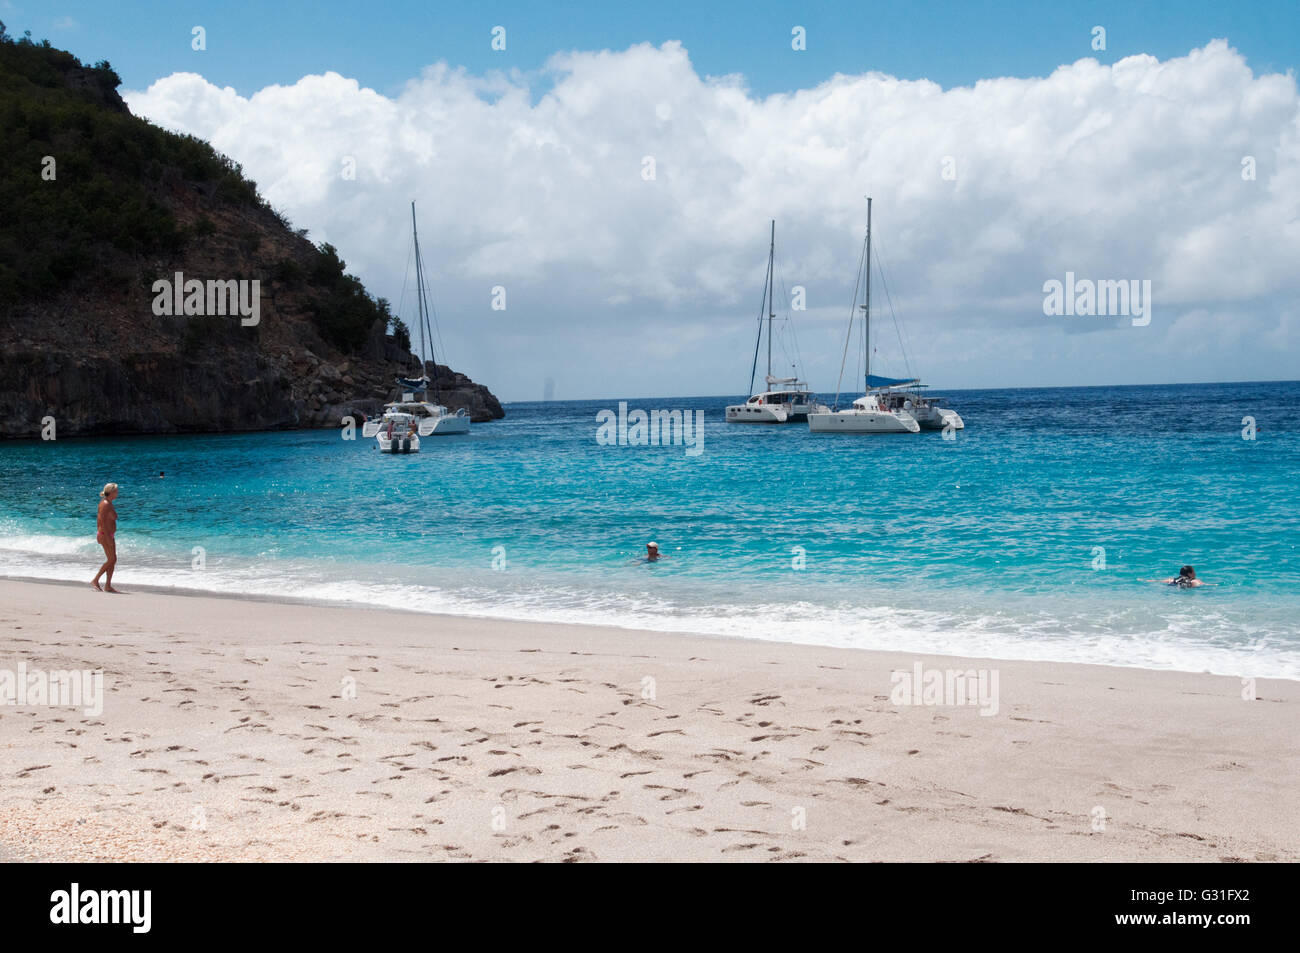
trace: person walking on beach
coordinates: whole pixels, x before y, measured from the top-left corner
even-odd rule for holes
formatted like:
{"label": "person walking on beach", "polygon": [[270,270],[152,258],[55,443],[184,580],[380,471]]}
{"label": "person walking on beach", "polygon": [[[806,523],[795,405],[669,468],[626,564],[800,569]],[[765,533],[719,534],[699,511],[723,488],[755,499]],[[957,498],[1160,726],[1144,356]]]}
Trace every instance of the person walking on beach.
{"label": "person walking on beach", "polygon": [[[117,515],[113,502],[118,494],[118,485],[114,483],[107,483],[101,492],[101,500],[98,505],[97,522],[97,542],[103,547],[106,558],[92,581],[92,588],[98,591],[117,592],[111,584],[116,561],[115,535]],[[105,577],[105,585],[101,590],[100,581],[101,576]]]}

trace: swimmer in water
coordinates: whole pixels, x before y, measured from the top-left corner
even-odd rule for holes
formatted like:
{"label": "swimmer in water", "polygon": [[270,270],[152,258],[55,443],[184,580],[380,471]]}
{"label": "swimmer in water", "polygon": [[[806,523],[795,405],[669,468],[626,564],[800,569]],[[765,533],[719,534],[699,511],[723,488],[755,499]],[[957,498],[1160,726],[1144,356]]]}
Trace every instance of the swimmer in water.
{"label": "swimmer in water", "polygon": [[647,542],[647,549],[646,562],[651,562],[658,561],[661,557],[657,542]]}
{"label": "swimmer in water", "polygon": [[1178,576],[1162,580],[1163,583],[1181,588],[1191,588],[1203,586],[1205,584],[1197,578],[1194,568],[1189,565],[1183,565]]}

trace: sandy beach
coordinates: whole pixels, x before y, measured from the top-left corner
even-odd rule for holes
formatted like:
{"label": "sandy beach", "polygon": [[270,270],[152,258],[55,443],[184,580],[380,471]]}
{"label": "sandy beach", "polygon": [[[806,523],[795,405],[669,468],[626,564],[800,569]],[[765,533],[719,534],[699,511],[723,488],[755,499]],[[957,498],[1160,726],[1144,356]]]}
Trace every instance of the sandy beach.
{"label": "sandy beach", "polygon": [[[0,671],[103,670],[103,713],[43,705],[0,704],[0,855],[14,860],[983,861],[1300,861],[1300,804],[1294,743],[1300,684],[1259,679],[1248,701],[1239,678],[1080,665],[941,658],[579,626],[522,623],[149,592],[102,595],[83,586],[0,580]],[[913,673],[920,670],[996,673],[995,704],[900,704],[893,672]]]}

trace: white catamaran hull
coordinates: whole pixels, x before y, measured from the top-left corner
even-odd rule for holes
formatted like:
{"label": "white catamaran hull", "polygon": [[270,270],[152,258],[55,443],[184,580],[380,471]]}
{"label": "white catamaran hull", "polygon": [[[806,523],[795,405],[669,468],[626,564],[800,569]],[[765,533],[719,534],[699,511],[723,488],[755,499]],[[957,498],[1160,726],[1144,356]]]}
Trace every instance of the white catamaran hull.
{"label": "white catamaran hull", "polygon": [[921,429],[930,430],[941,430],[950,429],[955,430],[964,429],[964,422],[956,411],[945,408],[923,407],[912,412]]}
{"label": "white catamaran hull", "polygon": [[779,405],[747,405],[727,405],[726,412],[726,422],[733,423],[779,424],[787,422],[791,419],[786,407]]}
{"label": "white catamaran hull", "polygon": [[[789,399],[789,392],[769,392],[754,397],[742,405],[727,405],[725,412],[725,420],[729,423],[743,423],[776,424],[802,422],[806,420],[809,414],[829,410],[826,406],[818,403],[809,398]],[[777,399],[771,399],[774,393]]]}
{"label": "white catamaran hull", "polygon": [[908,412],[886,412],[852,409],[843,411],[808,414],[808,423],[811,432],[872,433],[914,433],[919,431],[920,427],[918,423]]}
{"label": "white catamaran hull", "polygon": [[379,436],[387,433],[387,422],[390,418],[396,421],[398,433],[408,428],[415,429],[420,437],[466,434],[470,431],[470,416],[463,410],[449,412],[445,407],[424,402],[402,401],[385,405],[385,416],[379,420],[369,421],[363,426],[363,435],[368,436]]}
{"label": "white catamaran hull", "polygon": [[440,436],[466,434],[470,432],[470,417],[453,414],[437,418],[429,429],[427,420],[421,424],[421,433],[425,436]]}

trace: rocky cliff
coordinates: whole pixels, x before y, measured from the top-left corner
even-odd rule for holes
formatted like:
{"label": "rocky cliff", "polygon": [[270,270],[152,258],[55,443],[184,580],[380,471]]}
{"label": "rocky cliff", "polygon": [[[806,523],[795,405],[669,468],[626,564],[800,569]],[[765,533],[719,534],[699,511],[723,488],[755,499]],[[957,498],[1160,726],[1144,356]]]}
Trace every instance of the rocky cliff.
{"label": "rocky cliff", "polygon": [[[108,62],[86,67],[70,54],[26,39],[14,42],[0,27],[0,215],[0,437],[38,437],[44,418],[54,417],[58,435],[205,432],[339,426],[343,415],[374,412],[395,395],[394,376],[412,374],[416,366],[405,327],[351,275],[332,246],[315,246],[261,199],[238,165],[193,137],[173,135],[131,115],[116,91],[119,81]],[[480,422],[505,416],[489,389],[446,367],[429,365],[439,384],[437,400],[453,409],[464,407]],[[256,322],[224,297],[225,282],[243,282],[250,299],[256,285]],[[179,274],[210,289],[179,301],[155,285]]]}

